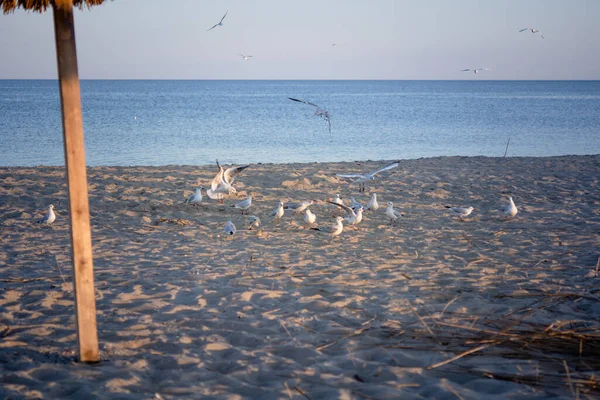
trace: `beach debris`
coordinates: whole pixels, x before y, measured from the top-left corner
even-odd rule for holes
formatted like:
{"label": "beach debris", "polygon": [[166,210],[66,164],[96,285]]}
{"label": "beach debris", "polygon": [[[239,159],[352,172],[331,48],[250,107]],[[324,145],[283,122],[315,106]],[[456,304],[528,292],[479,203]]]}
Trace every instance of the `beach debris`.
{"label": "beach debris", "polygon": [[186,198],[184,202],[187,203],[201,203],[203,199],[202,190],[205,188],[202,186],[198,186],[200,187],[196,188],[195,193],[192,195]]}
{"label": "beach debris", "polygon": [[216,159],[216,163],[219,168],[219,171],[213,179],[211,183],[211,188],[207,191],[207,195],[212,199],[216,199],[223,203],[223,195],[227,194],[231,195],[237,192],[235,188],[232,185],[235,180],[235,177],[245,169],[249,167],[249,165],[234,167],[236,166],[225,169],[219,163]]}
{"label": "beach debris", "polygon": [[209,31],[213,29],[218,26],[223,26],[223,21],[227,15],[228,11],[223,15],[223,16],[220,21],[220,22],[214,25],[206,31]]}
{"label": "beach debris", "polygon": [[350,207],[330,201],[328,201],[329,203],[337,206],[344,209],[347,213],[347,217],[345,217],[345,220],[351,225],[358,225],[362,220],[363,207],[358,208],[356,211]]}
{"label": "beach debris", "polygon": [[252,196],[247,196],[249,197],[237,203],[234,205],[231,206],[241,210],[242,210],[242,214],[246,214],[245,213],[251,205],[252,203]]}
{"label": "beach debris", "polygon": [[375,193],[373,193],[371,199],[368,204],[367,206],[367,210],[372,211],[378,210],[379,206],[377,199],[377,194]]}
{"label": "beach debris", "polygon": [[316,221],[316,215],[309,210],[311,209],[306,209],[305,212],[304,221],[310,226],[312,226]]}
{"label": "beach debris", "polygon": [[331,133],[331,128],[330,115],[328,111],[315,104],[305,101],[289,97],[287,98],[293,101],[302,103],[316,107],[315,111],[314,116],[319,116],[325,119],[328,124],[328,128],[330,135]]}
{"label": "beach debris", "polygon": [[375,180],[375,175],[382,172],[395,168],[399,166],[399,162],[395,162],[387,166],[367,174],[336,174],[338,177],[350,179],[354,179],[353,182],[359,184],[359,192],[365,192],[365,183],[371,180]]}
{"label": "beach debris", "polygon": [[235,234],[237,230],[235,226],[232,221],[227,221],[227,222],[224,228],[224,232],[228,235],[233,235]]}
{"label": "beach debris", "polygon": [[284,209],[287,210],[291,210],[295,213],[300,213],[305,210],[309,207],[314,204],[315,200],[311,200],[309,201],[295,202],[285,203],[284,205]]}
{"label": "beach debris", "polygon": [[278,221],[284,214],[284,206],[283,202],[280,201],[278,205],[270,214],[270,216],[274,217],[272,221],[270,222],[272,222],[277,219]]}
{"label": "beach debris", "polygon": [[469,216],[474,209],[474,207],[458,207],[444,206],[447,208],[451,211],[462,220],[464,219],[462,218]]}
{"label": "beach debris", "polygon": [[490,71],[492,70],[487,68],[483,68],[471,69],[468,68],[466,69],[461,70],[461,72],[467,72],[471,71],[475,73],[473,74],[478,74],[480,70],[481,71]]}
{"label": "beach debris", "polygon": [[36,222],[40,224],[50,225],[55,221],[56,217],[56,216],[53,210],[54,209],[54,205],[50,204],[48,207],[48,211],[41,219]]}
{"label": "beach debris", "polygon": [[519,32],[530,31],[534,34],[539,33],[542,39],[544,39],[544,37],[542,33],[538,30],[533,28],[526,28],[519,30]]}
{"label": "beach debris", "polygon": [[259,217],[253,215],[252,217],[251,215],[249,221],[248,226],[248,230],[252,230],[255,228],[259,228],[261,224],[261,221]]}
{"label": "beach debris", "polygon": [[336,223],[335,224],[331,226],[319,227],[313,227],[310,229],[322,232],[331,236],[332,238],[341,234],[343,230],[343,223],[342,223],[344,219],[341,217],[336,217],[335,219]]}
{"label": "beach debris", "polygon": [[389,201],[391,202],[387,202],[386,216],[387,216],[390,221],[390,224],[392,224],[399,218],[404,216],[405,215],[399,212],[400,211],[395,210],[393,206],[393,202]]}
{"label": "beach debris", "polygon": [[518,210],[511,196],[509,196],[509,204],[505,207],[504,212],[508,217],[513,217],[517,214]]}

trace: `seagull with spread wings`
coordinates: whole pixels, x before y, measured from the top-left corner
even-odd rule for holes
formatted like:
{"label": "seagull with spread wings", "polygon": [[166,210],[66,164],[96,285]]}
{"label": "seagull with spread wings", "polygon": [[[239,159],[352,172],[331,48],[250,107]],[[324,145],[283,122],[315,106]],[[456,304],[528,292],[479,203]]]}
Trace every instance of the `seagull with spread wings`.
{"label": "seagull with spread wings", "polygon": [[227,15],[228,11],[227,11],[221,19],[220,22],[214,25],[209,29],[206,31],[209,31],[213,29],[218,26],[223,26],[223,21]]}
{"label": "seagull with spread wings", "polygon": [[359,183],[359,192],[365,192],[365,183],[371,180],[375,180],[375,175],[382,172],[389,170],[393,168],[398,167],[399,163],[395,162],[385,167],[367,174],[336,174],[336,176],[343,178],[354,179],[354,183]]}
{"label": "seagull with spread wings", "polygon": [[254,56],[250,55],[246,55],[238,53],[238,55],[242,57],[243,60],[250,60],[248,59]]}
{"label": "seagull with spread wings", "polygon": [[225,169],[221,166],[218,161],[216,161],[219,171],[213,179],[211,183],[211,188],[206,191],[207,195],[212,199],[223,200],[223,195],[236,193],[236,189],[232,185],[237,175],[250,165],[236,167],[232,167]]}
{"label": "seagull with spread wings", "polygon": [[467,72],[471,71],[475,73],[473,74],[478,74],[480,70],[481,71],[489,71],[491,70],[487,68],[483,68],[471,69],[468,68],[466,69],[461,70],[461,72]]}
{"label": "seagull with spread wings", "polygon": [[534,34],[539,33],[542,39],[544,39],[544,37],[542,33],[538,30],[533,28],[526,28],[519,30],[519,32],[528,31],[530,31]]}
{"label": "seagull with spread wings", "polygon": [[329,133],[331,133],[331,126],[330,115],[328,111],[313,103],[312,103],[305,101],[289,97],[287,98],[293,101],[302,103],[316,107],[315,111],[314,116],[319,116],[323,118],[327,121]]}

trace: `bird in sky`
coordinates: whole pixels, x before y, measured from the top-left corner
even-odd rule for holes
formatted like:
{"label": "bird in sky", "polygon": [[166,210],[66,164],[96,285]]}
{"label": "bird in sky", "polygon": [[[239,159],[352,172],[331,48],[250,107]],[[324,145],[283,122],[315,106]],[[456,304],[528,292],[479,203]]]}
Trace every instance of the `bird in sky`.
{"label": "bird in sky", "polygon": [[476,69],[464,69],[460,71],[463,72],[467,72],[471,71],[478,75],[479,71],[490,71],[490,69],[486,68],[478,68]]}
{"label": "bird in sky", "polygon": [[287,98],[293,101],[302,103],[316,107],[315,111],[314,116],[319,116],[325,119],[328,124],[329,133],[331,133],[331,126],[330,115],[328,111],[313,103],[312,103],[305,101],[289,97]]}
{"label": "bird in sky", "polygon": [[209,29],[206,31],[209,31],[213,29],[218,26],[223,26],[223,21],[227,15],[228,11],[227,11],[221,19],[220,22],[214,25]]}
{"label": "bird in sky", "polygon": [[542,33],[538,30],[533,28],[526,28],[519,30],[519,32],[528,31],[530,31],[534,34],[539,33],[542,39],[544,39],[544,37]]}
{"label": "bird in sky", "polygon": [[242,57],[243,60],[250,60],[248,59],[254,56],[250,55],[246,55],[238,53],[238,55]]}

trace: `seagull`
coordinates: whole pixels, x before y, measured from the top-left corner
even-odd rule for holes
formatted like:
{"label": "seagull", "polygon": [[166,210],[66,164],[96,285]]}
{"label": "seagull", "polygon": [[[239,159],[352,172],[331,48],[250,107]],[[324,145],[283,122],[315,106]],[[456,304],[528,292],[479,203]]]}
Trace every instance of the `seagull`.
{"label": "seagull", "polygon": [[279,220],[284,214],[284,207],[283,202],[280,201],[278,206],[271,212],[270,216],[274,217],[273,220],[274,221],[275,219]]}
{"label": "seagull", "polygon": [[231,194],[236,193],[236,189],[232,185],[235,179],[234,177],[250,165],[248,165],[237,167],[231,167],[225,170],[219,163],[217,159],[216,163],[219,168],[219,171],[213,180],[212,179],[211,188],[207,191],[207,195],[212,199],[223,200],[223,193]]}
{"label": "seagull", "polygon": [[224,228],[224,232],[228,235],[233,235],[235,234],[237,230],[235,226],[231,221],[227,221],[227,222]]}
{"label": "seagull", "polygon": [[237,203],[234,205],[231,206],[242,210],[242,214],[246,214],[245,213],[251,205],[252,203],[252,196],[247,196],[249,197]]}
{"label": "seagull", "polygon": [[507,216],[512,217],[513,217],[517,214],[518,210],[512,198],[512,197],[509,196],[509,204],[505,207],[504,212]]}
{"label": "seagull", "polygon": [[314,204],[314,200],[309,201],[296,202],[288,203],[284,204],[284,209],[287,210],[293,210],[295,214],[303,211],[313,204]]}
{"label": "seagull", "polygon": [[213,29],[218,26],[223,26],[223,21],[225,18],[228,12],[228,10],[222,18],[221,18],[220,22],[214,25],[209,29],[206,31],[209,31]]}
{"label": "seagull", "polygon": [[344,205],[344,203],[339,194],[336,194],[333,201],[335,204]]}
{"label": "seagull", "polygon": [[54,205],[50,204],[48,208],[48,212],[39,220],[36,222],[40,224],[50,225],[55,221],[56,217],[56,216],[53,210],[54,206]]}
{"label": "seagull", "polygon": [[202,191],[204,188],[203,186],[199,186],[196,190],[194,194],[185,199],[185,203],[201,203],[203,199]]}
{"label": "seagull", "polygon": [[359,184],[359,192],[365,192],[365,182],[371,180],[375,180],[375,175],[379,173],[393,168],[398,167],[399,163],[395,162],[385,167],[367,174],[337,174],[336,176],[344,178],[355,179],[353,182]]}
{"label": "seagull", "polygon": [[397,219],[403,216],[403,214],[393,209],[393,202],[387,202],[386,216],[390,219],[390,224],[393,224],[396,220]]}
{"label": "seagull", "polygon": [[243,60],[250,60],[248,59],[254,56],[250,55],[249,55],[237,54],[243,58]]}
{"label": "seagull", "polygon": [[261,221],[259,217],[255,216],[251,216],[248,225],[248,230],[252,230],[253,228],[257,228],[261,225]]}
{"label": "seagull", "polygon": [[459,217],[462,221],[464,217],[466,217],[471,214],[471,213],[474,209],[474,207],[455,207],[445,206],[445,207],[450,209],[455,215],[459,216]]}
{"label": "seagull", "polygon": [[343,218],[341,217],[336,217],[335,219],[336,223],[334,225],[325,227],[320,227],[312,228],[310,229],[315,230],[323,232],[327,234],[331,235],[332,238],[341,234],[343,230],[343,222],[342,224]]}
{"label": "seagull", "polygon": [[373,193],[373,194],[370,201],[367,206],[367,209],[370,211],[374,211],[378,209],[379,207],[379,205],[377,201],[377,197],[376,193]]}
{"label": "seagull", "polygon": [[360,208],[364,208],[364,206],[358,202],[356,201],[354,197],[350,197],[350,206],[355,212]]}
{"label": "seagull", "polygon": [[480,68],[476,69],[465,69],[461,70],[461,72],[465,72],[472,71],[475,73],[473,74],[478,74],[480,70],[481,71],[489,71],[492,69],[484,68]]}
{"label": "seagull", "polygon": [[534,33],[539,33],[542,39],[544,39],[544,37],[542,33],[538,30],[533,28],[525,28],[518,31],[520,32],[527,31],[531,31],[531,33],[536,34]]}
{"label": "seagull", "polygon": [[315,111],[314,116],[318,116],[322,117],[327,121],[328,125],[329,132],[331,135],[331,126],[330,115],[328,111],[322,108],[315,104],[305,101],[289,97],[287,98],[291,100],[302,103],[316,107]]}
{"label": "seagull", "polygon": [[363,208],[363,207],[358,208],[356,211],[350,207],[343,205],[331,201],[327,201],[330,203],[342,208],[347,212],[348,216],[346,217],[345,218],[347,222],[351,225],[358,225],[362,220],[363,214],[362,216]]}
{"label": "seagull", "polygon": [[305,211],[305,215],[304,220],[308,225],[312,226],[316,221],[316,215],[311,212],[310,209],[307,208]]}

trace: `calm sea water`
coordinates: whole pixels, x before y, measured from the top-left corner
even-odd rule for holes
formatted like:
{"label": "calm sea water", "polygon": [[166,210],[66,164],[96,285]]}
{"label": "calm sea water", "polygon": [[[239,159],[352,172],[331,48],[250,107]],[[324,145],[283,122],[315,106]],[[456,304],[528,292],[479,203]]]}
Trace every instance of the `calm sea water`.
{"label": "calm sea water", "polygon": [[[436,156],[465,155],[502,156],[510,136],[509,156],[540,156],[600,153],[600,81],[225,81],[89,81],[81,81],[87,161],[89,165],[138,165],[203,164],[212,163],[216,158],[225,163],[271,163],[400,159]],[[56,81],[30,80],[0,80],[0,166],[64,165],[58,86]],[[328,134],[326,121],[313,116],[313,107],[287,100],[288,96],[310,101],[329,110],[332,116],[332,134]]]}

